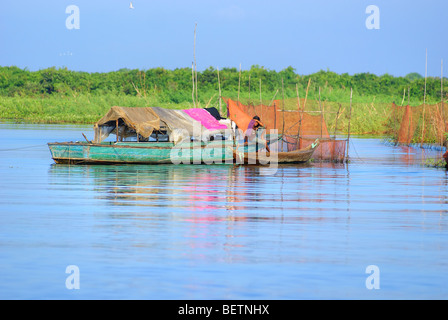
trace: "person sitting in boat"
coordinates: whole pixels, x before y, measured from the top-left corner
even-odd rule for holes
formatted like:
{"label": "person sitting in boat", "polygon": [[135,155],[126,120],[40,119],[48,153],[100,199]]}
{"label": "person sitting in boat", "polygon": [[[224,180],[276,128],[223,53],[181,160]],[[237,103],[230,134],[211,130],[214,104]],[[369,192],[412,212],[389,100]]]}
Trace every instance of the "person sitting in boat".
{"label": "person sitting in boat", "polygon": [[[259,129],[264,128],[264,126],[259,117],[257,115],[253,117],[253,118],[249,123],[248,128],[247,128],[244,140],[244,144],[246,145],[250,142],[248,141],[253,141],[256,137]],[[265,142],[267,151],[269,152],[269,148],[266,141]]]}

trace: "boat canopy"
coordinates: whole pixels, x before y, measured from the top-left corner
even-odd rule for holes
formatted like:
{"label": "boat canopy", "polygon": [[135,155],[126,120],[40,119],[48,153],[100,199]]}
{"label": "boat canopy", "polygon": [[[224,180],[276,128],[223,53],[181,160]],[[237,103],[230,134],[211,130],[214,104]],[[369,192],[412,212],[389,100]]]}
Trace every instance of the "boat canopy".
{"label": "boat canopy", "polygon": [[208,140],[212,135],[219,134],[224,135],[228,126],[221,123],[207,111],[204,109],[195,109],[179,110],[167,109],[159,107],[125,107],[113,106],[105,116],[95,123],[94,128],[95,134],[94,143],[100,143],[111,134],[115,133],[122,137],[129,137],[139,135],[147,140],[154,131],[165,131],[169,136],[171,141],[183,140],[191,137],[197,140]]}
{"label": "boat canopy", "polygon": [[95,137],[95,142],[99,143],[106,139],[108,135],[117,130],[121,136],[128,136],[138,134],[145,138],[149,138],[154,130],[160,130],[160,118],[150,107],[124,107],[114,106],[109,111],[109,112],[94,125]]}
{"label": "boat canopy", "polygon": [[175,130],[182,130],[186,132],[191,137],[198,139],[200,139],[202,133],[205,129],[200,122],[190,117],[184,112],[180,110],[168,109],[163,108],[159,107],[152,107],[152,109],[159,117],[161,121],[166,125],[167,131],[172,132]]}
{"label": "boat canopy", "polygon": [[187,109],[183,110],[187,115],[196,120],[200,122],[207,130],[214,131],[224,130],[227,129],[227,125],[222,124],[212,115],[206,109],[198,108],[190,108],[192,109]]}

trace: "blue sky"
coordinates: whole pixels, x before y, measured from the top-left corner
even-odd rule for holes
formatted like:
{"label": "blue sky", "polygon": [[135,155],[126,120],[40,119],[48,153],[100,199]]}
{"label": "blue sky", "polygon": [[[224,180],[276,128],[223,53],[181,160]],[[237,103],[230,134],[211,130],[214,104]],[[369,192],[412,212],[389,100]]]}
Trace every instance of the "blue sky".
{"label": "blue sky", "polygon": [[[446,38],[448,27],[448,1],[440,0],[415,1],[393,0],[326,0],[278,0],[274,1],[254,0],[192,0],[188,1],[172,0],[132,0],[135,9],[129,9],[130,1],[122,0],[58,0],[36,1],[15,0],[2,2],[0,14],[0,66],[14,66],[36,70],[53,66],[91,72],[102,72],[128,68],[146,69],[156,67],[162,67],[170,69],[190,67],[193,60],[193,44],[194,24],[198,23],[196,53],[198,69],[232,67],[247,69],[256,64],[278,71],[290,66],[294,67],[299,74],[307,74],[328,69],[335,72],[351,74],[365,72],[403,76],[411,72],[425,73],[425,49],[428,48],[428,76],[440,76],[441,58],[448,67],[448,42]],[[380,30],[370,30],[366,28],[365,22],[369,15],[365,12],[368,5],[376,5],[380,11]],[[77,5],[80,11],[80,29],[66,29],[66,19],[70,16],[65,12],[68,5]]]}

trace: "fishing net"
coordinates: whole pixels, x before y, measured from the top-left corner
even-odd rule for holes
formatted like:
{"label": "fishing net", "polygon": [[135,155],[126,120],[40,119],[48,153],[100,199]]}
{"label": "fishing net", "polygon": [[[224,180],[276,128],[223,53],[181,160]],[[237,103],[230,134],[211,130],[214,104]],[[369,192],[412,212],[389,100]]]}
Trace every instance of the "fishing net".
{"label": "fishing net", "polygon": [[442,103],[432,105],[408,106],[397,106],[396,104],[392,104],[388,125],[390,134],[392,138],[396,143],[408,145],[413,144],[436,144],[441,146],[445,144],[446,139],[444,134],[447,130],[445,118],[448,112],[446,104],[444,104],[442,109]]}
{"label": "fishing net", "polygon": [[[335,123],[334,135],[330,136],[326,121],[325,114],[319,110],[315,110],[317,101],[307,101],[311,106],[309,111],[298,110],[297,105],[299,100],[295,99],[280,100],[273,100],[272,105],[258,104],[259,105],[244,104],[240,101],[236,101],[229,98],[223,98],[227,106],[229,118],[237,124],[244,131],[249,120],[258,115],[268,134],[272,129],[276,129],[281,139],[270,144],[270,150],[276,152],[295,151],[306,147],[319,139],[320,144],[313,155],[314,160],[319,160],[340,162],[344,162],[346,151],[346,139],[336,139],[336,129],[337,125]],[[291,107],[285,108],[286,103],[290,104],[295,103],[295,110],[291,110]],[[335,115],[332,120],[337,120]],[[304,105],[303,99],[301,104]]]}

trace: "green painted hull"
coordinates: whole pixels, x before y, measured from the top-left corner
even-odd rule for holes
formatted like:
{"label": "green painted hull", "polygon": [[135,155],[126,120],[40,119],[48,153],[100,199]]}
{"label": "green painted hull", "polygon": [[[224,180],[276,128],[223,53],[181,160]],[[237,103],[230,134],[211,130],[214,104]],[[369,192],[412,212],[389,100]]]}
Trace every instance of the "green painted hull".
{"label": "green painted hull", "polygon": [[56,163],[85,164],[203,164],[222,163],[233,164],[233,141],[220,141],[202,142],[191,142],[181,143],[175,146],[170,142],[106,142],[99,144],[83,142],[48,143],[53,159]]}

